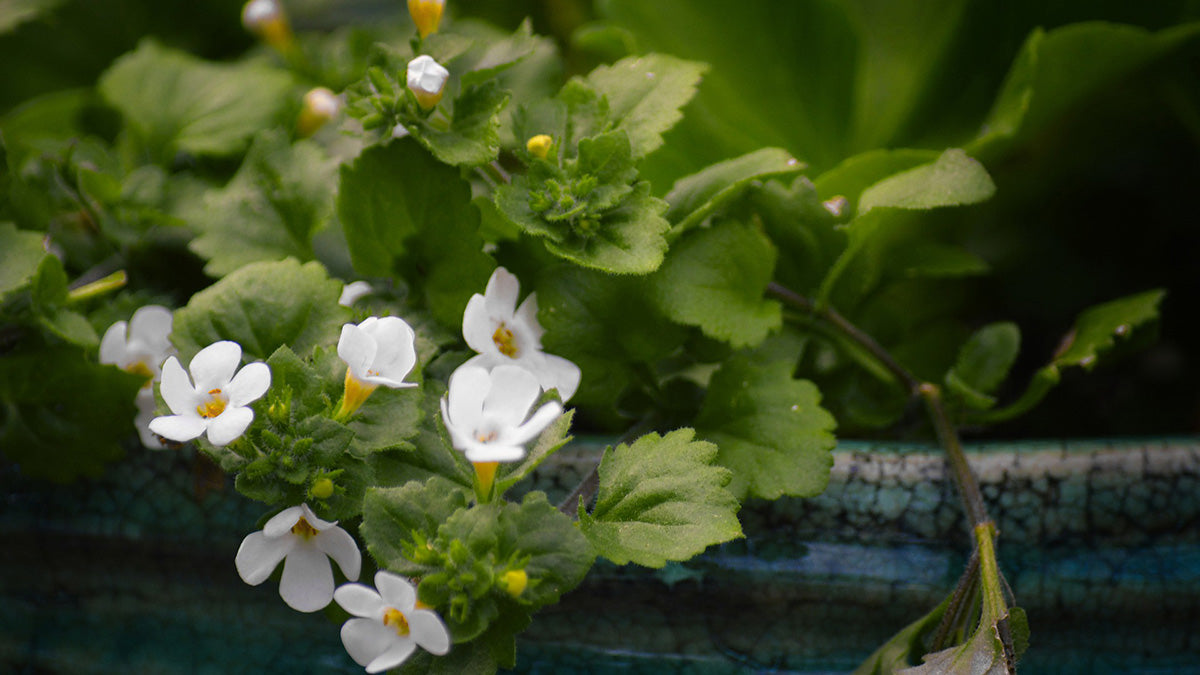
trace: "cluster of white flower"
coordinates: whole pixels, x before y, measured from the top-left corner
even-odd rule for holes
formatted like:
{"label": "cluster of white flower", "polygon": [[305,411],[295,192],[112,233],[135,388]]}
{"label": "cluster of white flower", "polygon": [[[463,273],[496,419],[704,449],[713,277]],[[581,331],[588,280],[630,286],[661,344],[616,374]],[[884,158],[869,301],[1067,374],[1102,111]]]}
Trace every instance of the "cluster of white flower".
{"label": "cluster of white flower", "polygon": [[[570,399],[580,383],[580,369],[568,360],[542,352],[535,293],[518,306],[519,282],[508,270],[497,268],[483,293],[472,296],[463,315],[463,338],[476,354],[450,376],[447,395],[441,402],[442,418],[454,447],[477,467],[486,496],[498,463],[520,461],[525,455],[525,444],[539,435],[562,413],[562,404],[552,399],[530,414],[541,394],[555,389],[562,400]],[[361,552],[353,537],[335,523],[319,518],[307,503],[285,508],[244,539],[234,559],[238,573],[247,584],[261,585],[282,562],[279,594],[287,605],[301,612],[316,612],[335,600],[355,617],[346,622],[340,635],[350,656],[372,674],[398,666],[419,646],[434,654],[448,653],[451,635],[437,614],[417,601],[415,588],[403,578],[382,570],[374,577],[378,591],[353,582],[336,589],[330,559],[336,562],[347,581],[356,582],[361,571]],[[264,396],[271,384],[271,369],[261,361],[242,366],[242,347],[234,341],[219,341],[198,351],[185,371],[170,346],[172,315],[165,307],[149,306],[139,309],[129,321],[111,325],[101,343],[100,360],[146,376],[147,384],[138,395],[138,428],[146,445],[162,447],[154,435],[181,443],[202,437],[218,448],[234,442],[246,432],[255,417],[250,404]],[[415,332],[402,318],[372,316],[359,323],[343,325],[336,352],[346,365],[345,393],[334,416],[343,421],[353,415],[377,387],[402,388],[417,386],[404,380],[417,364]],[[347,287],[340,301],[348,306],[371,288],[360,281]],[[155,414],[154,381],[172,414],[149,419]]]}

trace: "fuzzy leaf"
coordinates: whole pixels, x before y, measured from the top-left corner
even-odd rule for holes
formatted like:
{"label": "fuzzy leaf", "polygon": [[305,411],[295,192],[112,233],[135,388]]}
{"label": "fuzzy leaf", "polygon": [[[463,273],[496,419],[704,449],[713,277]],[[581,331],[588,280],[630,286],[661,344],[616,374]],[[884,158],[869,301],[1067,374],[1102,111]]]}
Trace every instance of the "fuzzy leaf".
{"label": "fuzzy leaf", "polygon": [[172,340],[178,349],[181,361],[185,363],[201,349],[219,340],[232,340],[242,345],[244,361],[265,359],[281,346],[287,345],[298,354],[309,353],[316,345],[336,343],[341,325],[350,318],[350,311],[337,303],[343,283],[329,277],[323,267],[315,262],[301,264],[294,260],[250,264],[225,277],[192,297],[187,306],[175,312]]}
{"label": "fuzzy leaf", "polygon": [[9,293],[22,288],[31,282],[43,259],[49,255],[44,248],[42,242],[44,235],[35,232],[19,230],[12,223],[0,223],[0,250],[4,253],[0,266],[0,301]]}
{"label": "fuzzy leaf", "polygon": [[1158,306],[1167,292],[1157,289],[1111,301],[1092,307],[1078,316],[1072,331],[1054,358],[1054,364],[1060,367],[1079,366],[1089,370],[1094,367],[1099,357],[1114,346],[1116,338],[1129,335],[1136,328],[1158,318]]}
{"label": "fuzzy leaf", "polygon": [[483,251],[478,233],[479,211],[472,205],[470,187],[455,168],[439,162],[412,142],[400,141],[367,149],[354,163],[342,167],[337,207],[355,268],[363,276],[401,276],[423,291],[423,299],[438,320],[448,326],[460,327],[462,314],[470,297],[485,285],[495,265]]}
{"label": "fuzzy leaf", "polygon": [[410,133],[442,162],[455,166],[477,166],[496,159],[500,146],[499,128],[501,111],[507,103],[510,95],[493,80],[480,85],[467,87],[460,96],[455,99],[451,121],[448,129],[441,129],[425,121],[407,126]]}
{"label": "fuzzy leaf", "polygon": [[928,209],[977,203],[989,198],[995,193],[995,186],[987,172],[980,163],[966,155],[962,150],[952,148],[944,152],[933,163],[916,167],[888,177],[864,190],[859,200],[858,211],[861,215],[876,207],[890,207],[902,209]]}
{"label": "fuzzy leaf", "polygon": [[769,239],[757,229],[734,222],[725,222],[711,228],[695,231],[677,242],[653,280],[655,299],[661,310],[673,320],[685,325],[697,326],[709,337],[728,342],[735,347],[753,346],[782,325],[781,310],[778,302],[764,299],[763,294],[772,277],[776,252]]}
{"label": "fuzzy leaf", "polygon": [[783,495],[810,497],[821,493],[827,484],[832,463],[834,418],[820,406],[820,393],[811,382],[793,379],[791,361],[757,362],[747,355],[735,355],[724,363],[713,376],[696,424],[699,436],[717,444],[720,451],[716,462],[734,472],[729,490],[740,499],[750,496],[775,499]]}
{"label": "fuzzy leaf", "polygon": [[778,148],[764,148],[754,152],[712,165],[699,172],[676,181],[664,199],[670,205],[666,215],[677,231],[686,229],[702,221],[718,208],[740,194],[753,183],[771,177],[803,170],[805,165],[786,151]]}
{"label": "fuzzy leaf", "polygon": [[704,64],[687,61],[663,54],[651,54],[644,56],[627,58],[609,66],[599,66],[585,77],[586,83],[608,99],[609,121],[629,135],[634,158],[645,156],[662,145],[662,134],[675,125],[682,117],[681,110],[694,95],[701,76],[708,68]]}
{"label": "fuzzy leaf", "polygon": [[634,190],[621,205],[606,212],[600,219],[594,234],[582,240],[560,243],[547,240],[546,246],[552,253],[583,266],[616,274],[646,274],[658,268],[668,247],[664,234],[670,229],[670,224],[661,216],[666,209],[666,203],[650,195],[650,186],[644,181],[634,186]]}
{"label": "fuzzy leaf", "polygon": [[381,567],[403,574],[421,574],[427,571],[425,567],[415,564],[404,555],[403,544],[414,542],[414,532],[431,541],[443,522],[456,512],[467,507],[469,494],[464,488],[437,475],[424,482],[411,482],[397,488],[373,488],[367,491],[363,504],[363,520],[360,531],[368,550]]}
{"label": "fuzzy leaf", "polygon": [[289,73],[255,62],[232,64],[209,63],[146,38],[134,51],[120,57],[101,77],[98,88],[105,99],[122,113],[138,136],[161,161],[170,161],[176,152],[204,155],[229,155],[241,151],[255,132],[273,125],[288,107],[294,82]]}
{"label": "fuzzy leaf", "polygon": [[200,233],[188,246],[207,261],[205,272],[219,278],[249,263],[291,257],[304,261],[313,259],[312,236],[327,224],[332,215],[336,162],[328,157],[320,146],[306,140],[291,144],[282,130],[274,129],[258,135],[234,178],[225,187],[209,192],[197,205],[195,211],[184,216]]}
{"label": "fuzzy leaf", "polygon": [[580,506],[580,528],[600,554],[618,564],[634,563],[659,569],[669,561],[687,560],[711,546],[743,536],[736,515],[739,501],[724,487],[730,479],[729,471],[713,465],[718,449],[710,443],[693,439],[694,430],[684,428],[662,436],[647,434],[631,444],[607,449],[599,467],[599,490],[595,507],[590,515]]}

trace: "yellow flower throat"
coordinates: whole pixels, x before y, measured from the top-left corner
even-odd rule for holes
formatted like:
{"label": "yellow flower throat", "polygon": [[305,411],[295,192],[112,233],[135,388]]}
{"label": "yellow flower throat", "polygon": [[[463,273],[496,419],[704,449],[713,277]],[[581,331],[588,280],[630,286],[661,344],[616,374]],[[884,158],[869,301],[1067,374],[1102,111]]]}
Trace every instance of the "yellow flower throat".
{"label": "yellow flower throat", "polygon": [[505,323],[501,322],[492,337],[493,341],[501,353],[508,357],[513,358],[517,358],[518,350],[515,341],[513,332],[506,327]]}
{"label": "yellow flower throat", "polygon": [[384,616],[382,621],[385,626],[392,627],[399,636],[408,636],[410,632],[409,624],[404,614],[397,609],[389,607],[385,609]]}
{"label": "yellow flower throat", "polygon": [[200,416],[207,419],[215,417],[223,413],[226,407],[227,403],[225,399],[222,395],[221,389],[218,388],[208,391],[209,400],[201,405],[197,406],[197,411]]}

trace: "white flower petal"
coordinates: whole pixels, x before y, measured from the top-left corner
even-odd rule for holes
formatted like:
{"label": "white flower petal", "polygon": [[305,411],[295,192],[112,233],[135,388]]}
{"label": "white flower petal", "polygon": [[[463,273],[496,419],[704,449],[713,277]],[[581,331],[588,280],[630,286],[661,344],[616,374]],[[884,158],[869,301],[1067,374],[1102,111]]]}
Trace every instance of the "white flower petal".
{"label": "white flower petal", "polygon": [[194,389],[186,372],[174,356],[173,356],[168,358],[162,367],[162,379],[160,385],[160,392],[164,400],[173,413],[180,415],[199,416],[195,408],[203,402],[203,397]]}
{"label": "white flower petal", "polygon": [[514,317],[514,323],[522,329],[529,344],[529,348],[541,350],[541,337],[545,333],[537,318],[538,306],[535,293],[531,293],[521,305]]}
{"label": "white flower petal", "polygon": [[150,421],[149,429],[160,436],[176,442],[186,442],[196,438],[203,434],[207,427],[205,421],[198,416],[173,415],[157,417]]}
{"label": "white flower petal", "polygon": [[351,658],[360,665],[365,666],[387,650],[399,637],[394,630],[384,625],[379,620],[363,618],[354,618],[347,621],[341,629],[342,642]]}
{"label": "white flower petal", "polygon": [[337,563],[344,576],[351,581],[357,581],[361,570],[361,552],[350,534],[341,528],[336,526],[319,532],[312,540],[319,548]]}
{"label": "white flower petal", "polygon": [[298,541],[294,536],[273,538],[267,536],[262,532],[253,532],[243,540],[235,557],[235,565],[240,576],[248,585],[258,585],[267,579],[278,565],[292,549]]}
{"label": "white flower petal", "polygon": [[453,447],[460,450],[464,450],[473,443],[468,432],[457,426],[450,420],[447,408],[447,397],[441,399],[441,408],[443,421],[448,432],[450,434]]}
{"label": "white flower petal", "polygon": [[132,339],[139,340],[155,353],[165,356],[165,352],[170,348],[169,337],[172,331],[173,317],[172,311],[165,307],[157,305],[146,305],[134,312],[129,324],[129,333]]}
{"label": "white flower petal", "polygon": [[99,363],[108,364],[124,367],[124,362],[126,347],[126,336],[127,322],[119,321],[109,326],[102,338],[99,349]]}
{"label": "white flower petal", "polygon": [[557,389],[560,397],[564,403],[570,399],[577,390],[581,379],[581,371],[579,367],[568,359],[552,354],[543,354],[544,358],[540,380],[543,390]]}
{"label": "white flower petal", "polygon": [[369,619],[377,619],[381,616],[385,606],[381,596],[373,589],[360,583],[351,583],[340,586],[335,590],[334,599],[343,609],[352,615]]}
{"label": "white flower petal", "polygon": [[367,673],[380,673],[400,665],[416,650],[416,643],[409,638],[397,636],[396,641],[384,652],[365,666]]}
{"label": "white flower petal", "polygon": [[360,298],[372,292],[372,287],[367,281],[356,281],[345,285],[339,298],[339,304],[343,306],[351,306]]}
{"label": "white flower petal", "polygon": [[514,429],[508,430],[497,438],[497,442],[521,445],[536,437],[562,413],[562,407],[558,402],[552,401],[544,405],[525,423]]}
{"label": "white flower petal", "polygon": [[436,612],[428,610],[414,610],[404,613],[410,628],[410,636],[414,642],[427,651],[436,655],[443,655],[449,651],[451,642],[448,630]]}
{"label": "white flower petal", "polygon": [[375,359],[375,371],[383,376],[392,380],[401,381],[415,366],[417,359],[415,348],[415,334],[409,325],[399,317],[383,317],[378,322],[375,337],[378,349]]}
{"label": "white flower petal", "polygon": [[470,348],[479,353],[498,353],[497,348],[493,340],[493,336],[498,326],[498,321],[489,316],[487,309],[487,300],[481,295],[475,294],[470,299],[464,312],[463,325],[463,337]]}
{"label": "white flower petal", "polygon": [[487,371],[481,368],[464,366],[455,370],[449,379],[448,394],[448,412],[450,423],[469,432],[472,427],[479,423],[482,418],[483,403],[491,386],[491,379]]}
{"label": "white flower petal", "polygon": [[511,462],[518,461],[524,458],[526,453],[524,447],[499,444],[494,442],[488,443],[471,442],[464,450],[467,459],[473,463],[486,462]]}
{"label": "white flower petal", "polygon": [[414,607],[417,597],[416,588],[404,577],[381,569],[375,576],[375,583],[385,604],[406,613]]}
{"label": "white flower petal", "polygon": [[240,345],[231,341],[220,341],[206,347],[196,354],[189,364],[189,370],[192,376],[196,390],[203,393],[215,388],[223,388],[228,385],[239,365],[242,351]]}
{"label": "white flower petal", "polygon": [[355,376],[361,380],[367,377],[367,373],[375,358],[377,347],[375,339],[359,326],[352,324],[344,324],[342,329],[337,348],[339,357],[345,362]]}
{"label": "white flower petal", "polygon": [[530,409],[540,394],[540,385],[536,376],[520,366],[502,365],[493,369],[490,374],[490,386],[482,408],[487,417],[500,420],[507,426],[518,426],[526,417]]}
{"label": "white flower petal", "polygon": [[295,506],[285,509],[268,520],[264,526],[263,531],[266,536],[274,538],[283,536],[288,533],[298,522],[301,517],[305,515],[304,507],[302,506]]}
{"label": "white flower petal", "polygon": [[285,559],[279,591],[286,604],[300,612],[314,612],[327,606],[334,597],[334,581],[328,558],[320,549],[308,542],[299,541]]}
{"label": "white flower petal", "polygon": [[262,397],[270,387],[271,381],[271,375],[269,366],[262,362],[254,362],[243,367],[222,391],[228,398],[228,405],[236,407],[244,406]]}
{"label": "white flower petal", "polygon": [[149,423],[156,415],[157,402],[151,388],[144,388],[138,392],[135,398],[135,403],[137,411],[134,421],[140,440],[145,447],[153,449],[161,449],[165,447],[154,433],[150,432]]}
{"label": "white flower petal", "polygon": [[518,278],[503,267],[498,267],[493,273],[489,280],[485,290],[486,309],[489,315],[494,318],[511,319],[515,313],[520,286]]}
{"label": "white flower petal", "polygon": [[215,417],[207,420],[207,440],[215,446],[223,446],[235,440],[243,434],[253,420],[254,414],[249,407],[227,407],[222,413]]}
{"label": "white flower petal", "polygon": [[338,521],[326,521],[316,516],[316,515],[306,503],[299,505],[302,510],[302,515],[305,519],[313,528],[319,532],[336,527]]}

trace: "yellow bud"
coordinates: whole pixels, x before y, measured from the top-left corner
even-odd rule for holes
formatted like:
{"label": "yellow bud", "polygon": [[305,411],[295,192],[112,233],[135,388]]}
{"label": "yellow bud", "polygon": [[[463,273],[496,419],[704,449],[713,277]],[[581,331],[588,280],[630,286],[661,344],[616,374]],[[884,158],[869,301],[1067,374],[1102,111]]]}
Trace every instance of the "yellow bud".
{"label": "yellow bud", "polygon": [[408,9],[422,39],[438,30],[444,8],[445,0],[408,0]]}
{"label": "yellow bud", "polygon": [[334,486],[333,481],[328,478],[322,478],[314,482],[310,492],[314,498],[321,499],[327,499],[333,495],[334,491]]}
{"label": "yellow bud", "polygon": [[532,136],[527,142],[527,150],[533,155],[541,159],[546,158],[553,143],[553,139],[549,135],[543,134]]}
{"label": "yellow bud", "polygon": [[502,583],[507,593],[511,596],[515,598],[519,597],[524,591],[528,584],[528,576],[525,570],[511,570],[504,573],[502,577]]}

